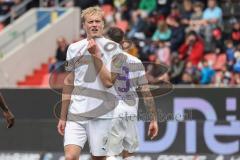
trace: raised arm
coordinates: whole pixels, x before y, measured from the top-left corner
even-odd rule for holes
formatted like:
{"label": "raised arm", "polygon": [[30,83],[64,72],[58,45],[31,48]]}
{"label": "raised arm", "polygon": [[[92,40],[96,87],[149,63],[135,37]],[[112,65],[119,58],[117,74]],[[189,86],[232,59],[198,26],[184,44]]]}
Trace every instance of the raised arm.
{"label": "raised arm", "polygon": [[92,39],[90,41],[89,39],[88,50],[89,52],[92,56],[96,70],[99,70],[99,73],[98,73],[103,84],[106,88],[110,88],[114,85],[117,75],[116,73],[110,72],[102,61],[101,58],[101,54],[97,46],[96,42]]}

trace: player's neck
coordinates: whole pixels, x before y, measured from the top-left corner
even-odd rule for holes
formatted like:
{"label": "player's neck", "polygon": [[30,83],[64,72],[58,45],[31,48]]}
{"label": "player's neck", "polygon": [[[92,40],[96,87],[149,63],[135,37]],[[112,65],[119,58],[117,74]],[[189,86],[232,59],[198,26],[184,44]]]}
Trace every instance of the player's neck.
{"label": "player's neck", "polygon": [[87,39],[91,39],[91,38],[95,39],[104,38],[104,36],[98,36],[90,37],[92,36],[87,36]]}

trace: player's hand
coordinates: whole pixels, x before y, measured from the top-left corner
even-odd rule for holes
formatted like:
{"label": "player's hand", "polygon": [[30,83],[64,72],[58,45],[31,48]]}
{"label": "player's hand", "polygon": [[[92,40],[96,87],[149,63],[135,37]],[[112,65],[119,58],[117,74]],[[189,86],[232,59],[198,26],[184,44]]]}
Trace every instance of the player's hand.
{"label": "player's hand", "polygon": [[148,135],[151,139],[151,140],[155,138],[157,136],[158,132],[158,124],[156,120],[152,120],[150,123],[148,131]]}
{"label": "player's hand", "polygon": [[90,54],[99,58],[101,58],[100,54],[99,49],[94,39],[91,39],[87,42],[89,42],[87,48]]}
{"label": "player's hand", "polygon": [[14,124],[15,120],[15,118],[11,111],[7,111],[3,112],[3,115],[7,123],[7,128],[11,128]]}
{"label": "player's hand", "polygon": [[63,120],[60,119],[58,123],[57,129],[58,129],[59,134],[63,136],[64,135],[65,125],[66,127],[66,122],[67,121]]}

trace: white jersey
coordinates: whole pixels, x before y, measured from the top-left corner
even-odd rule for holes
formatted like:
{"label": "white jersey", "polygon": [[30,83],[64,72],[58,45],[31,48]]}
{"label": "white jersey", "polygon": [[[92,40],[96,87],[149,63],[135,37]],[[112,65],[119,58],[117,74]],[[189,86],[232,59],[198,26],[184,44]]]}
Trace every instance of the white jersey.
{"label": "white jersey", "polygon": [[[74,62],[74,64],[70,64],[70,66],[73,65],[75,78],[74,79],[74,88],[73,92],[71,96],[71,102],[69,108],[69,113],[76,114],[80,114],[84,113],[89,112],[95,109],[100,109],[90,114],[90,118],[91,117],[95,118],[95,115],[102,115],[98,118],[112,118],[112,112],[101,114],[101,109],[100,110],[101,105],[108,107],[108,103],[115,100],[111,95],[115,93],[113,87],[109,89],[103,86],[99,76],[96,72],[91,56],[87,49],[88,43],[88,39],[84,39],[80,41],[72,44],[68,48],[67,54],[67,58],[68,64]],[[116,43],[108,39],[103,37],[97,38],[95,40],[100,50],[102,57],[102,61],[110,72],[111,66],[112,57],[122,51],[118,48],[110,51],[106,51],[107,46],[111,46],[106,44],[111,44],[116,47]],[[80,58],[81,56],[86,58]],[[108,95],[105,93],[111,93]],[[77,61],[80,60],[80,62]]]}
{"label": "white jersey", "polygon": [[121,66],[121,73],[118,77],[114,85],[115,89],[117,93],[117,98],[119,99],[119,103],[115,109],[114,110],[114,118],[130,116],[137,116],[138,105],[139,103],[139,98],[136,90],[140,85],[147,84],[147,80],[145,76],[145,71],[144,67],[142,63],[138,58],[131,55],[125,52],[122,52],[124,57],[125,56],[126,56],[126,60]]}

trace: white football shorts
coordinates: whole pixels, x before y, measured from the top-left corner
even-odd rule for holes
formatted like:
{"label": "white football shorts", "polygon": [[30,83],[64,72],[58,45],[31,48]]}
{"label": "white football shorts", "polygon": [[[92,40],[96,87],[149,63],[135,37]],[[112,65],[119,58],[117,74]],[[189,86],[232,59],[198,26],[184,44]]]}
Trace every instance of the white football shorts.
{"label": "white football shorts", "polygon": [[138,136],[137,131],[137,118],[135,117],[123,117],[121,118],[117,118],[113,119],[111,123],[111,127],[108,134],[106,146],[105,147],[107,151],[107,155],[110,156],[114,156],[118,155],[124,150],[128,151],[129,153],[133,153],[137,151],[139,144]]}
{"label": "white football shorts", "polygon": [[106,150],[104,147],[106,144],[106,137],[107,137],[110,125],[112,119],[96,119],[92,120],[79,122],[73,121],[67,121],[65,129],[64,140],[64,146],[66,146],[72,144],[77,145],[83,148],[87,140],[88,140],[90,151],[93,156],[106,156],[107,154]]}

